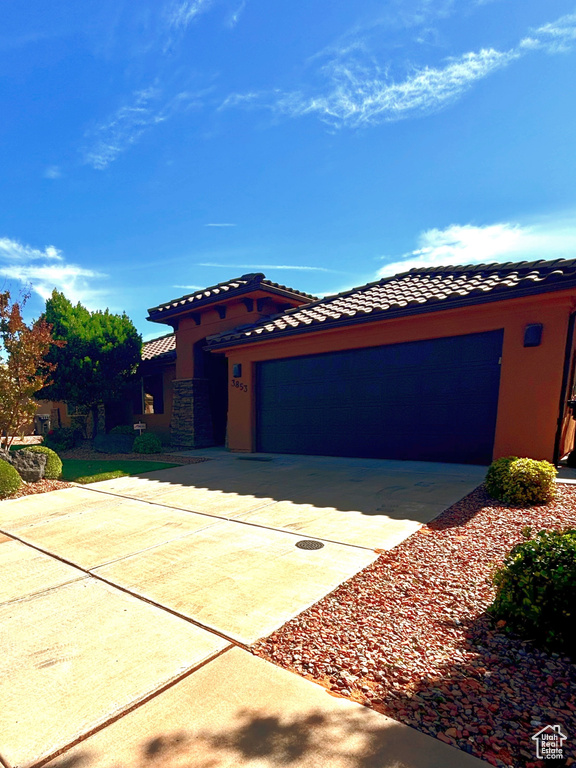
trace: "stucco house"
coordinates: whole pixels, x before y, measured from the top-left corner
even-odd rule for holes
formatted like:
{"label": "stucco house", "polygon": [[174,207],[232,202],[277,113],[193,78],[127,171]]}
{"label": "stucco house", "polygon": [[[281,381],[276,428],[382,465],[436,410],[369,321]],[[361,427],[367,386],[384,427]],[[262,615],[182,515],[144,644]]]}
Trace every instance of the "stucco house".
{"label": "stucco house", "polygon": [[517,455],[556,460],[572,447],[574,424],[569,406],[574,379],[574,321],[576,306],[576,259],[465,266],[417,268],[335,295],[319,299],[265,279],[264,274],[249,274],[167,302],[149,310],[148,320],[171,327],[172,332],[144,345],[142,417],[149,429],[170,435],[173,446],[194,447],[226,444],[231,451],[293,453],[485,464],[502,455]]}

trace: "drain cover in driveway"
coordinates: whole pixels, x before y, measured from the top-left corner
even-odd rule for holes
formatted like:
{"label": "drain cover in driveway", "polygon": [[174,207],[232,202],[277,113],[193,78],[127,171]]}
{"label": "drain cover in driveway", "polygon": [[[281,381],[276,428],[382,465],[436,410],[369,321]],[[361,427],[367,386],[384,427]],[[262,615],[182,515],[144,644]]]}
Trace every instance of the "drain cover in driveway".
{"label": "drain cover in driveway", "polygon": [[323,548],[324,544],[321,542],[313,540],[302,540],[297,542],[295,546],[301,549],[308,550],[317,550]]}

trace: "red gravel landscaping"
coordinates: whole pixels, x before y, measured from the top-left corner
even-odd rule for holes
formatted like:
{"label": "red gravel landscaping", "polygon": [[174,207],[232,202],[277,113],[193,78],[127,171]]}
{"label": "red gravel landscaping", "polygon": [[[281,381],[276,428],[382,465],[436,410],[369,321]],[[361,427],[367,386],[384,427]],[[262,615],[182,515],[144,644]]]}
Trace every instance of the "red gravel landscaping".
{"label": "red gravel landscaping", "polygon": [[7,498],[13,499],[36,494],[49,492],[66,488],[72,487],[72,484],[64,481],[44,479],[40,481],[32,483],[23,482],[19,490]]}
{"label": "red gravel landscaping", "polygon": [[576,756],[576,666],[567,658],[540,650],[508,633],[485,612],[495,596],[490,577],[512,547],[524,539],[522,529],[530,525],[534,531],[576,526],[576,486],[560,485],[556,501],[546,506],[522,509],[502,507],[479,488],[339,588],[253,648],[254,653],[321,684],[332,691],[362,703],[497,766],[538,767],[532,736],[545,725],[560,725],[569,738],[563,745],[570,766]]}

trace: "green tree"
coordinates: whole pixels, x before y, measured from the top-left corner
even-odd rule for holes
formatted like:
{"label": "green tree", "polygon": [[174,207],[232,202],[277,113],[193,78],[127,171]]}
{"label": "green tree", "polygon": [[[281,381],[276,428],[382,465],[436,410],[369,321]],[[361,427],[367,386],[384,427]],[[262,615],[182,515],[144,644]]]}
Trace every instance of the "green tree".
{"label": "green tree", "polygon": [[40,319],[28,325],[23,321],[22,310],[29,296],[25,294],[19,302],[12,301],[9,291],[0,292],[0,428],[1,442],[5,448],[9,448],[14,440],[33,419],[38,406],[35,396],[37,392],[49,382],[49,378],[54,369],[54,364],[45,359],[54,342],[50,326],[45,319]]}
{"label": "green tree", "polygon": [[57,367],[52,377],[52,383],[41,390],[37,398],[64,402],[90,408],[93,418],[93,437],[98,431],[98,406],[120,401],[130,395],[135,384],[137,368],[140,362],[142,339],[127,314],[112,314],[108,310],[92,312],[79,303],[74,305],[61,293],[55,290],[46,303],[45,320],[51,325],[54,338],[66,342],[64,347],[52,349],[46,358]]}

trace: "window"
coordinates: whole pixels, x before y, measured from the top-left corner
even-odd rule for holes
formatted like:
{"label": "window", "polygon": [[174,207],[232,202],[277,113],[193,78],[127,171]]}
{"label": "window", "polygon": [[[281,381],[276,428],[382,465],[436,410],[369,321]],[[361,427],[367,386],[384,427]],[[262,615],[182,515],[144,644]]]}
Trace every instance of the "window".
{"label": "window", "polygon": [[143,377],[143,386],[144,414],[164,414],[163,384],[163,376],[161,372]]}

